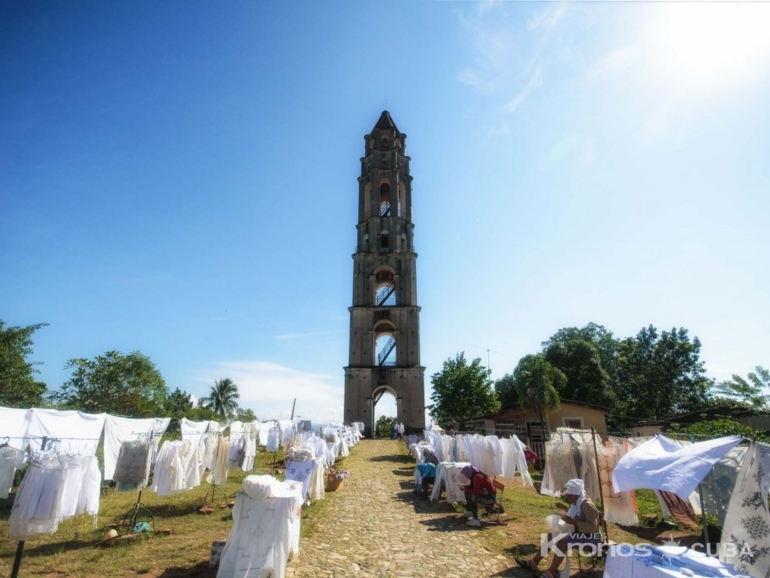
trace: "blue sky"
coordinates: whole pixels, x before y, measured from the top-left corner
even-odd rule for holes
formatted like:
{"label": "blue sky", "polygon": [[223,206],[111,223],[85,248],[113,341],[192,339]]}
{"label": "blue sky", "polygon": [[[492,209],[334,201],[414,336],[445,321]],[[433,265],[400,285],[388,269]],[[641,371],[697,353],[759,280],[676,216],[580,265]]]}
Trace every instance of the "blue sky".
{"label": "blue sky", "polygon": [[[427,400],[431,375],[458,352],[488,360],[497,379],[561,327],[600,323],[620,337],[635,335],[643,326],[684,327],[701,339],[709,376],[722,379],[769,363],[770,313],[766,297],[770,286],[770,162],[770,5],[750,3],[544,2],[165,2],[19,2],[0,5],[0,318],[9,325],[51,324],[36,334],[33,359],[42,362],[40,378],[55,390],[67,379],[67,359],[138,350],[152,358],[169,385],[202,397],[216,378],[231,377],[241,388],[242,404],[263,417],[288,417],[295,396],[298,415],[318,421],[340,420],[352,287],[352,264],[363,139],[386,108],[406,135],[414,182],[414,220]],[[381,411],[388,413],[393,400],[383,399]]]}

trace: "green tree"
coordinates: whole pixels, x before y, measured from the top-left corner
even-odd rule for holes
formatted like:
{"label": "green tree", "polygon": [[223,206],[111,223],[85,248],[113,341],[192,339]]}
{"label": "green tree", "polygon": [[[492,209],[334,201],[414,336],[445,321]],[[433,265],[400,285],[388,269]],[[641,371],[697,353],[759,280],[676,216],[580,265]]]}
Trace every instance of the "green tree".
{"label": "green tree", "polygon": [[544,351],[559,343],[565,344],[573,340],[585,341],[593,344],[598,352],[602,369],[607,373],[609,380],[609,389],[615,389],[617,364],[620,341],[614,337],[613,333],[607,330],[604,326],[591,322],[582,328],[574,327],[560,329],[548,340],[541,344]]}
{"label": "green tree", "polygon": [[701,344],[696,336],[691,342],[686,329],[682,328],[660,333],[651,325],[639,332],[636,337],[624,339],[620,344],[618,362],[617,404],[609,419],[611,427],[618,427],[640,419],[656,419],[668,417],[678,413],[693,412],[708,406],[711,382],[705,375],[704,363],[699,358]]}
{"label": "green tree", "polygon": [[724,381],[714,386],[712,391],[718,396],[722,396],[733,402],[737,400],[740,404],[752,409],[760,411],[770,409],[770,371],[758,365],[753,372],[749,373],[746,379],[734,374],[731,380]]}
{"label": "green tree", "polygon": [[35,380],[34,374],[39,372],[34,368],[35,363],[26,360],[32,353],[33,342],[32,337],[35,332],[48,324],[43,323],[22,327],[8,327],[0,319],[0,406],[23,408],[28,408],[41,405],[47,390],[46,384]]}
{"label": "green tree", "polygon": [[539,417],[543,431],[547,431],[545,420],[545,414],[560,408],[560,399],[558,391],[566,385],[567,378],[561,371],[546,360],[543,354],[525,356],[519,362],[513,373],[514,388],[519,398],[520,406],[534,411]]}
{"label": "green tree", "polygon": [[610,379],[608,373],[603,369],[599,350],[593,342],[582,339],[572,339],[565,341],[556,341],[550,344],[545,352],[545,359],[564,374],[567,378],[566,383],[557,390],[562,399],[578,400],[597,405],[608,407],[612,405],[614,398],[610,385]]}
{"label": "green tree", "polygon": [[109,351],[92,359],[78,358],[70,359],[64,368],[73,370],[72,377],[66,381],[60,390],[50,396],[66,408],[92,413],[108,412],[117,415],[131,417],[153,417],[165,413],[168,391],[163,378],[151,359],[137,351],[125,355],[117,351]]}
{"label": "green tree", "polygon": [[501,407],[506,408],[520,405],[520,400],[517,392],[515,388],[515,381],[512,374],[505,374],[503,377],[495,381],[494,388],[499,401],[500,401]]}
{"label": "green tree", "polygon": [[240,396],[238,392],[238,387],[230,378],[216,380],[208,397],[203,397],[199,399],[199,406],[210,409],[223,418],[228,418],[234,415],[238,405],[237,400]]}
{"label": "green tree", "polygon": [[761,431],[739,423],[724,417],[717,417],[716,419],[706,420],[697,423],[683,428],[672,427],[672,431],[680,431],[687,434],[692,434],[696,436],[705,436],[713,439],[730,435],[741,435],[759,441],[766,442],[770,442],[770,435],[766,432]]}
{"label": "green tree", "polygon": [[183,417],[194,405],[190,397],[190,394],[177,388],[168,395],[164,403],[164,408],[167,414],[176,417]]}
{"label": "green tree", "polygon": [[237,408],[235,414],[235,419],[244,423],[252,422],[257,420],[257,417],[253,410],[249,408],[247,409]]}
{"label": "green tree", "polygon": [[497,411],[501,406],[492,387],[492,382],[489,376],[489,370],[481,364],[481,359],[477,358],[469,365],[465,359],[464,353],[460,353],[453,359],[446,360],[443,365],[443,369],[432,376],[433,392],[431,396],[433,403],[428,408],[432,416],[439,424],[456,427],[468,419]]}
{"label": "green tree", "polygon": [[396,417],[386,416],[379,416],[375,426],[376,436],[382,438],[391,438],[392,436],[393,427],[396,422]]}

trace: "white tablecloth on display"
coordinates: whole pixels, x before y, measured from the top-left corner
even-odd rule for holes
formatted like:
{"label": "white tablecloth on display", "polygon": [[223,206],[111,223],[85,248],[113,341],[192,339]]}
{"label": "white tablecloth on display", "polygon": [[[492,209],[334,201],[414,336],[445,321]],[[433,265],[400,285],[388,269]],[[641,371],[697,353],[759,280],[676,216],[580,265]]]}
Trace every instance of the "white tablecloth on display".
{"label": "white tablecloth on display", "polygon": [[438,501],[441,491],[441,486],[442,480],[445,484],[446,496],[446,501],[449,503],[465,502],[465,495],[461,488],[462,483],[468,483],[467,479],[461,479],[460,471],[471,463],[467,462],[440,462],[437,468],[435,480],[430,498],[431,501]]}
{"label": "white tablecloth on display", "polygon": [[[715,577],[750,578],[748,575],[735,571],[732,566],[726,565],[702,552],[695,551],[685,547],[667,546],[646,546],[643,551],[641,544],[635,548],[629,544],[612,545],[605,563],[604,578],[663,578],[692,576],[696,578],[705,577]],[[683,573],[684,568],[691,570],[692,574]]]}

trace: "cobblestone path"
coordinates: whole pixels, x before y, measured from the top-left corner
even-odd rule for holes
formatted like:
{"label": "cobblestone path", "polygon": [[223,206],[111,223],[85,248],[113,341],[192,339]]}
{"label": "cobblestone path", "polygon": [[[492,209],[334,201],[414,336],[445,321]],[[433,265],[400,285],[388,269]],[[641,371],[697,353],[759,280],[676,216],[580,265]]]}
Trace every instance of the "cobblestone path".
{"label": "cobblestone path", "polygon": [[313,534],[301,542],[299,554],[289,562],[286,578],[332,577],[413,578],[473,578],[497,576],[532,576],[515,567],[512,558],[494,554],[484,547],[480,534],[493,529],[489,527],[472,528],[465,525],[465,520],[449,505],[443,502],[431,503],[414,495],[414,462],[395,440],[364,440],[354,447],[342,467],[351,473],[336,496],[327,496],[332,500]]}

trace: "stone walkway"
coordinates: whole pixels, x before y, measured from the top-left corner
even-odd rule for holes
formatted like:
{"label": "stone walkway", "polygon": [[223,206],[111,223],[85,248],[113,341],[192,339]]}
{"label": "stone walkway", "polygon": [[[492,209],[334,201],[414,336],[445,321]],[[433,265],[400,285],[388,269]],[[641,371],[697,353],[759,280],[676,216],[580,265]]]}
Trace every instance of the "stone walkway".
{"label": "stone walkway", "polygon": [[465,520],[446,502],[432,503],[414,495],[414,462],[394,440],[364,440],[354,447],[342,467],[351,473],[338,494],[328,497],[333,499],[313,535],[301,542],[299,555],[290,560],[286,578],[332,577],[413,578],[473,578],[497,576],[532,576],[517,567],[509,557],[494,554],[484,547],[480,534],[492,527],[471,528],[465,525]]}

